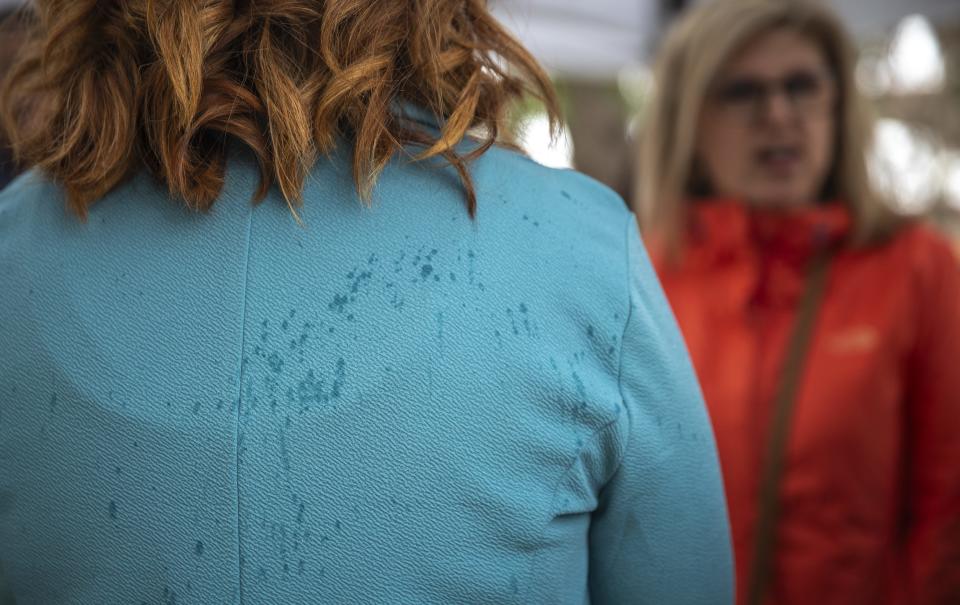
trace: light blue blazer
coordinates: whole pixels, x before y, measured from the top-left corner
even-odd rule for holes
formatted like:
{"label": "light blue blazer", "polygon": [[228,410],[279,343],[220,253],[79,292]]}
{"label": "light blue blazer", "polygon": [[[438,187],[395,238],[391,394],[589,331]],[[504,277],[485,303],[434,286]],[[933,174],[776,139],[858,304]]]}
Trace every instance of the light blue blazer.
{"label": "light blue blazer", "polygon": [[137,176],[95,205],[85,225],[66,212],[62,190],[36,173],[24,175],[0,195],[0,566],[17,605],[262,604],[724,604],[732,602],[732,563],[722,485],[710,424],[678,330],[638,237],[634,218],[615,194],[576,172],[550,170],[512,152],[495,148],[471,165],[480,203],[475,221],[467,215],[462,191],[452,170],[397,159],[378,181],[370,208],[358,202],[344,153],[320,160],[307,181],[299,226],[276,191],[258,206],[249,203],[258,179],[252,157],[234,153],[222,195],[208,215],[189,213],[148,176]]}

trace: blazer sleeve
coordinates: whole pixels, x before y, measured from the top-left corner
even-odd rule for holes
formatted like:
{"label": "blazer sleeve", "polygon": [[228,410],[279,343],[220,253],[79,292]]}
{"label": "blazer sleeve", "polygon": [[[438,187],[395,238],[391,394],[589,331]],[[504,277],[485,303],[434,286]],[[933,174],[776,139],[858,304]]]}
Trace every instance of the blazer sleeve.
{"label": "blazer sleeve", "polygon": [[623,337],[619,374],[619,384],[625,413],[621,461],[604,487],[591,523],[589,574],[591,601],[597,605],[614,605],[652,603],[721,605],[734,602],[733,567],[727,514],[715,442],[703,400],[677,326],[637,232],[636,221],[631,217],[627,229],[630,306]]}
{"label": "blazer sleeve", "polygon": [[943,605],[960,603],[960,365],[960,266],[946,243],[937,239],[932,246],[927,246],[919,269],[921,280],[917,289],[918,307],[915,311],[919,325],[916,344],[911,362],[907,415],[907,579],[908,602],[920,605]]}

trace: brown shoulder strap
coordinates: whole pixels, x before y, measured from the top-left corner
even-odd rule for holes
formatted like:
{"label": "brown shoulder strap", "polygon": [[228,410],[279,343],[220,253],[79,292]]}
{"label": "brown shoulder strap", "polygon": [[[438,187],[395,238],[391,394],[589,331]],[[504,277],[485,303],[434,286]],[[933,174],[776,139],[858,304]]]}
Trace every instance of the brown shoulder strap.
{"label": "brown shoulder strap", "polygon": [[781,380],[779,384],[774,405],[771,429],[759,496],[755,549],[749,583],[747,604],[752,605],[761,605],[769,588],[780,508],[779,491],[792,413],[797,397],[805,359],[811,338],[817,313],[823,294],[829,262],[828,252],[823,252],[814,258],[803,295],[798,308],[798,313],[786,354]]}

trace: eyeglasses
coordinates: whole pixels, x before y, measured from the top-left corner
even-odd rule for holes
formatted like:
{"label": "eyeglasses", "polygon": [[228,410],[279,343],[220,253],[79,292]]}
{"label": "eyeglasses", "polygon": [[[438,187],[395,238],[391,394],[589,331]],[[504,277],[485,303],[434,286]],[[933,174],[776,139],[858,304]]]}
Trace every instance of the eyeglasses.
{"label": "eyeglasses", "polygon": [[783,94],[796,114],[806,117],[821,116],[830,109],[834,100],[834,78],[827,70],[797,70],[779,79],[768,79],[749,77],[734,77],[716,87],[711,96],[714,101],[721,110],[746,122],[757,122],[769,106],[769,101],[777,94]]}

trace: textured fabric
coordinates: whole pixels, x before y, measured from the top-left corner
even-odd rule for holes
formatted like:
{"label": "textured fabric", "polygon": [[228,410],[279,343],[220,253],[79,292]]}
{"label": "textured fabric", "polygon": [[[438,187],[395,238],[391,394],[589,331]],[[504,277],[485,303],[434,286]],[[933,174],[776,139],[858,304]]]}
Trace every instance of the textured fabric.
{"label": "textured fabric", "polygon": [[[921,605],[960,604],[960,374],[955,367],[960,353],[960,270],[947,243],[927,228],[913,224],[882,245],[861,249],[843,249],[833,259],[792,417],[780,492],[781,508],[770,602],[778,605],[907,603]],[[718,200],[697,205],[679,264],[667,262],[657,254],[657,265],[700,377],[717,438],[729,504],[739,586],[746,586],[754,545],[760,471],[769,436],[773,401],[811,255],[822,246],[843,244],[852,224],[843,204],[830,204],[787,212],[752,210],[736,202]]]}
{"label": "textured fabric", "polygon": [[223,195],[208,215],[194,215],[178,207],[150,178],[138,177],[95,205],[86,225],[65,214],[61,190],[32,173],[0,195],[0,560],[18,605],[166,603],[223,604],[366,603],[723,604],[733,599],[729,533],[713,436],[685,349],[629,214],[616,196],[578,173],[548,170],[509,151],[493,149],[472,165],[480,201],[477,219],[470,221],[454,172],[396,161],[380,178],[371,208],[357,201],[346,157],[323,158],[308,179],[300,227],[277,194],[251,206],[257,170],[242,153],[231,160]]}

